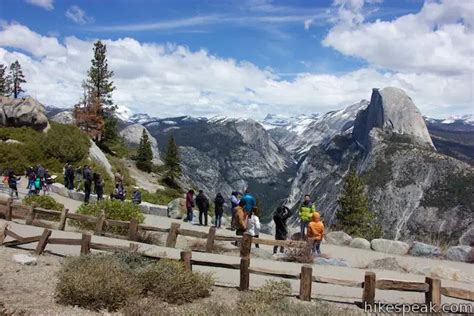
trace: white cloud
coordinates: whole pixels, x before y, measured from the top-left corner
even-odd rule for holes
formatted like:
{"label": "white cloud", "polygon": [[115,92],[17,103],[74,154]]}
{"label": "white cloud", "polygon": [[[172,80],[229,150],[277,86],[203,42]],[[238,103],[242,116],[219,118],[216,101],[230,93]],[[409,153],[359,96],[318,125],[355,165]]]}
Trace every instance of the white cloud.
{"label": "white cloud", "polygon": [[[271,70],[260,68],[249,62],[220,58],[204,50],[192,51],[185,47],[171,44],[141,43],[131,38],[104,41],[107,46],[109,65],[115,73],[114,82],[117,88],[113,95],[115,102],[137,111],[150,113],[161,117],[186,114],[203,116],[226,115],[262,118],[267,112],[286,114],[325,112],[369,98],[373,87],[395,86],[405,89],[425,115],[439,116],[464,113],[472,109],[472,82],[468,73],[455,76],[441,76],[434,73],[426,74],[385,72],[372,68],[366,68],[340,75],[307,73],[298,75],[294,80],[284,80]],[[56,38],[41,35],[22,25],[8,23],[0,32],[0,63],[10,63],[18,59],[22,65],[27,79],[25,90],[45,104],[70,107],[79,100],[81,93],[81,81],[85,78],[92,55],[93,41],[79,39],[75,37],[67,37],[60,43]]]}
{"label": "white cloud", "polygon": [[87,15],[85,11],[78,6],[77,5],[73,5],[69,7],[65,13],[65,16],[74,22],[81,25],[93,22],[94,18]]}
{"label": "white cloud", "polygon": [[50,11],[54,9],[53,0],[25,0],[26,2],[31,4],[42,8],[46,10]]}
{"label": "white cloud", "polygon": [[323,45],[331,47],[346,55],[362,58],[370,64],[380,68],[395,71],[419,73],[430,73],[445,76],[472,74],[474,70],[473,60],[474,56],[474,5],[469,1],[460,0],[426,1],[421,11],[415,14],[407,14],[390,21],[377,20],[373,22],[364,22],[363,8],[364,0],[336,0],[335,4],[339,6],[338,21],[323,41]]}

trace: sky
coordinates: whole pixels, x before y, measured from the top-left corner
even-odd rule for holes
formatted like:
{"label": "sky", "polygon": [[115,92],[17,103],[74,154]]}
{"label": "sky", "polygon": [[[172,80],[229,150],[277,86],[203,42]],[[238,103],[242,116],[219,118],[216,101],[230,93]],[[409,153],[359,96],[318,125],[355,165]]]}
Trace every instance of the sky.
{"label": "sky", "polygon": [[100,39],[106,44],[109,66],[114,72],[114,102],[133,111],[163,117],[184,115],[205,116],[224,115],[262,119],[267,113],[286,115],[322,113],[348,106],[370,97],[372,89],[393,86],[405,90],[425,116],[442,117],[474,113],[474,0],[336,0],[332,1],[208,0],[0,0],[0,62],[8,66],[17,59],[22,66],[27,82],[24,86],[25,94],[33,96],[45,105],[71,107],[78,102],[82,94],[81,82],[87,77],[94,41]]}

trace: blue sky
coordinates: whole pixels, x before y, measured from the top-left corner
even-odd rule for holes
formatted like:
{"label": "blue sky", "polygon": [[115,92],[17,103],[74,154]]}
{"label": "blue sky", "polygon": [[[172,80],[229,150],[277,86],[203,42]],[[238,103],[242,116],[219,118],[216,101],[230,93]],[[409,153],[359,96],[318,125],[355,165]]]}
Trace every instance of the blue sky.
{"label": "blue sky", "polygon": [[[97,39],[108,41],[110,66],[116,71],[117,92],[113,95],[117,102],[136,111],[143,110],[159,116],[178,114],[211,115],[243,115],[254,112],[258,116],[273,112],[291,115],[306,112],[323,112],[348,105],[370,97],[370,88],[394,85],[405,89],[413,98],[424,114],[438,116],[473,112],[472,87],[472,48],[465,44],[456,51],[457,42],[473,40],[472,5],[465,1],[430,1],[426,3],[416,0],[385,1],[377,0],[287,1],[254,0],[250,1],[185,1],[105,0],[101,1],[3,0],[0,4],[0,19],[3,30],[0,34],[0,62],[8,63],[15,58],[23,59],[25,71],[30,78],[27,91],[45,103],[71,107],[80,94],[80,83],[88,69],[87,58],[71,58],[78,49],[85,57],[91,54],[91,43]],[[62,67],[67,74],[58,74],[51,68],[53,63]],[[55,83],[63,88],[64,92],[50,92]],[[205,66],[212,70],[206,74]]]}

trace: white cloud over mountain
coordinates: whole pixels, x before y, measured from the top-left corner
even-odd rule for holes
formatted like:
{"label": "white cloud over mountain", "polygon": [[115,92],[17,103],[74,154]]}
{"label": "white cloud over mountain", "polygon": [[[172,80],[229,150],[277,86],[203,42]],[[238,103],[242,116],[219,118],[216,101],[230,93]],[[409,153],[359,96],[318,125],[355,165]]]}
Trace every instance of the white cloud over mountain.
{"label": "white cloud over mountain", "polygon": [[[185,47],[172,44],[142,43],[132,38],[106,40],[110,68],[115,71],[114,82],[117,88],[113,95],[115,102],[135,110],[161,116],[181,115],[186,114],[203,116],[226,115],[260,118],[269,112],[287,114],[326,112],[369,98],[373,87],[395,86],[406,90],[425,115],[436,116],[473,112],[472,37],[472,26],[467,9],[462,11],[462,5],[428,2],[418,14],[405,16],[389,22],[364,22],[363,14],[357,0],[354,7],[339,3],[339,17],[323,42],[344,54],[359,57],[367,61],[369,65],[358,70],[342,74],[302,73],[290,80],[281,78],[272,69],[262,69],[251,63],[218,57],[204,50],[192,51]],[[9,64],[18,59],[22,65],[28,83],[24,85],[28,93],[46,104],[60,106],[71,106],[78,101],[81,95],[81,82],[86,76],[92,56],[93,40],[85,40],[74,37],[57,38],[40,34],[21,24],[4,24],[0,32],[0,63]],[[349,11],[358,18],[351,17],[345,10]],[[351,42],[345,39],[352,36]]]}

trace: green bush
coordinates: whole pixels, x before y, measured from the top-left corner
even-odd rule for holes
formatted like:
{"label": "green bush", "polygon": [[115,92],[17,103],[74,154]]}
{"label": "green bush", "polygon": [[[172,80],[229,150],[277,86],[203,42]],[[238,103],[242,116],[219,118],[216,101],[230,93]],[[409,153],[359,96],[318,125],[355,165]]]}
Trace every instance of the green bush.
{"label": "green bush", "polygon": [[147,191],[143,190],[142,193],[142,200],[153,204],[166,205],[176,198],[183,197],[183,193],[176,189],[170,188],[166,188],[163,190],[158,190],[154,193],[151,193]]}
{"label": "green bush", "polygon": [[32,205],[34,204],[39,207],[50,210],[62,211],[64,209],[64,205],[63,204],[56,201],[53,197],[45,195],[44,196],[38,195],[34,195],[30,196],[26,196],[23,200],[23,203],[27,205]]}
{"label": "green bush", "polygon": [[182,263],[177,261],[169,260],[160,260],[139,273],[138,278],[143,287],[146,292],[151,292],[153,296],[169,303],[176,304],[181,304],[191,302],[196,299],[206,297],[210,295],[211,286],[213,285],[213,280],[210,274],[205,274],[186,271]]}
{"label": "green bush", "polygon": [[[106,199],[94,203],[82,204],[76,212],[80,214],[96,216],[96,217],[100,216],[102,209],[107,217],[105,218],[116,220],[130,221],[132,219],[137,219],[139,223],[143,222],[145,218],[141,211],[140,206],[129,202],[124,202],[112,199]],[[71,221],[72,225],[87,229],[93,229],[95,224],[75,221]],[[107,228],[107,231],[120,234],[126,233],[126,229],[115,227]]]}
{"label": "green bush", "polygon": [[139,295],[141,289],[138,285],[135,278],[132,273],[123,266],[117,259],[110,255],[99,254],[97,255],[91,255],[67,258],[64,264],[58,273],[58,281],[55,292],[57,301],[63,304],[74,305],[94,310],[106,309],[110,311],[115,311],[124,305],[128,299]]}
{"label": "green bush", "polygon": [[60,124],[52,122],[51,124],[51,128],[46,134],[43,146],[46,157],[50,157],[58,160],[62,162],[66,162],[69,161],[73,163],[78,162],[85,158],[89,154],[90,142],[89,138],[76,127],[71,125]]}

